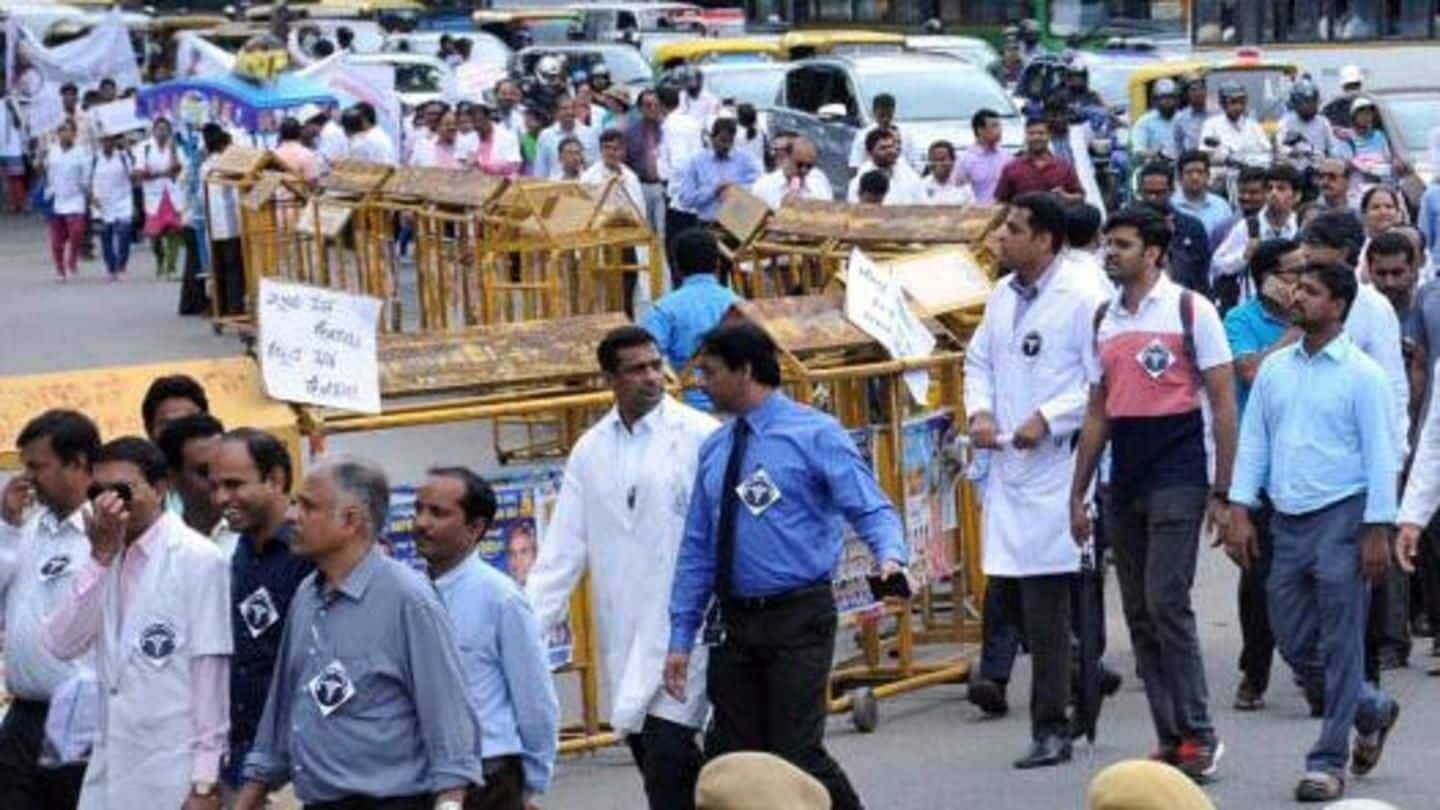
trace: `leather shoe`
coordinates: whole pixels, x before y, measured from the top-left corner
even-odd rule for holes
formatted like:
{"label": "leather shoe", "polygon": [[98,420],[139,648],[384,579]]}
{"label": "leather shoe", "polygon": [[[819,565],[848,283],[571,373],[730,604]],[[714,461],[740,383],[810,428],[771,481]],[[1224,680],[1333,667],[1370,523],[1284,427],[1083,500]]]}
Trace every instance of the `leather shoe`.
{"label": "leather shoe", "polygon": [[1008,713],[1008,702],[1006,698],[1004,685],[982,678],[977,678],[968,685],[967,692],[967,700],[979,708],[987,715],[996,717],[1003,716]]}
{"label": "leather shoe", "polygon": [[1026,755],[1014,763],[1015,769],[1030,769],[1053,766],[1070,761],[1072,754],[1072,747],[1070,741],[1057,735],[1043,738],[1034,742]]}

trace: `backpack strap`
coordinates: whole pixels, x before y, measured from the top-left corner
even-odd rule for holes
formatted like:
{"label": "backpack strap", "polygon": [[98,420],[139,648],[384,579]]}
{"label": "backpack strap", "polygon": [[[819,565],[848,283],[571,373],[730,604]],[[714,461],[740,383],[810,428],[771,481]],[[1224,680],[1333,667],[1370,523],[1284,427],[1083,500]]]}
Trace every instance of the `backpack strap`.
{"label": "backpack strap", "polygon": [[1108,298],[1099,304],[1093,316],[1092,330],[1097,349],[1098,349],[1098,338],[1099,330],[1105,319],[1108,313],[1111,302]]}
{"label": "backpack strap", "polygon": [[1195,292],[1184,288],[1181,293],[1179,305],[1184,349],[1191,362],[1197,385],[1203,389],[1204,385],[1203,373],[1199,365],[1194,326]]}

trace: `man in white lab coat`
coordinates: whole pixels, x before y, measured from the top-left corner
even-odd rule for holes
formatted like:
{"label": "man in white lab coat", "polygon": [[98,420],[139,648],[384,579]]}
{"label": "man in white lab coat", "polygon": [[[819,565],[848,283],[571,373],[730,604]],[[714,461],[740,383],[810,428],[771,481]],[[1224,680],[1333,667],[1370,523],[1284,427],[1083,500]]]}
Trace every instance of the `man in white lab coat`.
{"label": "man in white lab coat", "polygon": [[1013,272],[996,284],[966,356],[965,404],[973,448],[993,450],[983,498],[983,568],[993,588],[1003,588],[1005,610],[1020,620],[1034,665],[1031,706],[1032,748],[1014,764],[1019,769],[1057,765],[1071,756],[1067,711],[1070,700],[1071,591],[1080,553],[1070,536],[1067,491],[1074,469],[1072,440],[1079,429],[1087,400],[1083,356],[1092,339],[1094,312],[1106,295],[1094,275],[1063,257],[1067,218],[1061,199],[1043,191],[1016,196],[1000,233],[1000,264]]}
{"label": "man in white lab coat", "polygon": [[588,566],[605,676],[611,687],[611,721],[616,733],[627,740],[641,770],[651,810],[693,810],[695,785],[702,762],[696,737],[709,711],[704,691],[706,656],[702,646],[691,659],[684,702],[673,699],[663,688],[661,678],[669,640],[669,594],[702,441],[717,427],[716,421],[664,394],[664,362],[651,334],[636,326],[624,326],[611,331],[599,345],[599,362],[615,396],[616,407],[580,438],[569,458],[555,512],[526,588],[542,628],[551,626],[564,615],[571,591]]}
{"label": "man in white lab coat", "polygon": [[168,487],[164,454],[147,440],[126,436],[102,446],[94,459],[93,518],[86,520],[91,550],[75,577],[72,593],[43,621],[42,642],[56,658],[70,660],[94,651],[100,696],[98,732],[80,797],[80,810],[126,810],[149,807],[218,810],[217,777],[228,734],[229,657],[232,650],[228,564],[217,547],[163,508]]}

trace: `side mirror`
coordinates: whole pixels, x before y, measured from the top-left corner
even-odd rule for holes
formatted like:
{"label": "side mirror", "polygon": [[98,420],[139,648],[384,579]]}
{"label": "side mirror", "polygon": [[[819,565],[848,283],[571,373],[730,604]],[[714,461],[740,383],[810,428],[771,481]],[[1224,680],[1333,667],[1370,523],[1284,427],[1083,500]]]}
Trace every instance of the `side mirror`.
{"label": "side mirror", "polygon": [[847,118],[848,112],[846,106],[842,103],[838,103],[823,104],[817,111],[817,115],[820,120],[827,123],[833,123],[842,122]]}

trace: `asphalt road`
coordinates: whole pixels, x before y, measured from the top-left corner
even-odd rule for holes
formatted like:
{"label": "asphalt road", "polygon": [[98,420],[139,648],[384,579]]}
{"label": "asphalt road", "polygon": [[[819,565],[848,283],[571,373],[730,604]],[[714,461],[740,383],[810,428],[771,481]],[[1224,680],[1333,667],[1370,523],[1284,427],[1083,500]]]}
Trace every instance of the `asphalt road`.
{"label": "asphalt road", "polygon": [[[991,810],[1058,810],[1083,807],[1086,782],[1105,764],[1146,754],[1153,742],[1143,696],[1132,676],[1134,665],[1112,583],[1109,595],[1110,663],[1128,676],[1123,691],[1106,704],[1094,750],[1081,745],[1071,765],[1035,772],[1016,772],[1009,766],[1027,742],[1026,695],[1028,668],[1023,658],[1010,697],[1015,708],[1006,719],[986,720],[963,700],[963,686],[938,687],[882,702],[879,730],[867,736],[854,732],[845,716],[832,719],[828,744],[874,810],[931,810],[935,808],[987,808]],[[233,336],[214,337],[205,321],[175,316],[178,285],[154,281],[149,251],[138,250],[125,283],[108,284],[93,264],[78,279],[62,286],[54,281],[39,220],[0,218],[0,375],[233,354],[240,349]],[[1266,711],[1242,715],[1229,708],[1236,682],[1239,633],[1234,604],[1235,570],[1218,552],[1205,549],[1195,594],[1215,719],[1227,749],[1219,780],[1208,789],[1218,807],[1237,810],[1287,807],[1308,746],[1319,729],[1279,664]],[[1351,795],[1384,799],[1405,810],[1434,809],[1440,778],[1433,769],[1440,738],[1440,681],[1414,668],[1387,675],[1387,686],[1405,709],[1383,762],[1372,777],[1351,784]],[[552,791],[539,802],[547,810],[638,810],[645,807],[639,779],[622,748],[561,761]],[[447,427],[348,440],[343,449],[380,458],[396,477],[414,476],[429,463],[461,454],[469,464],[490,468],[489,432],[475,427]],[[574,706],[573,688],[563,683],[567,706]],[[964,651],[939,649],[936,654],[959,655]]]}

